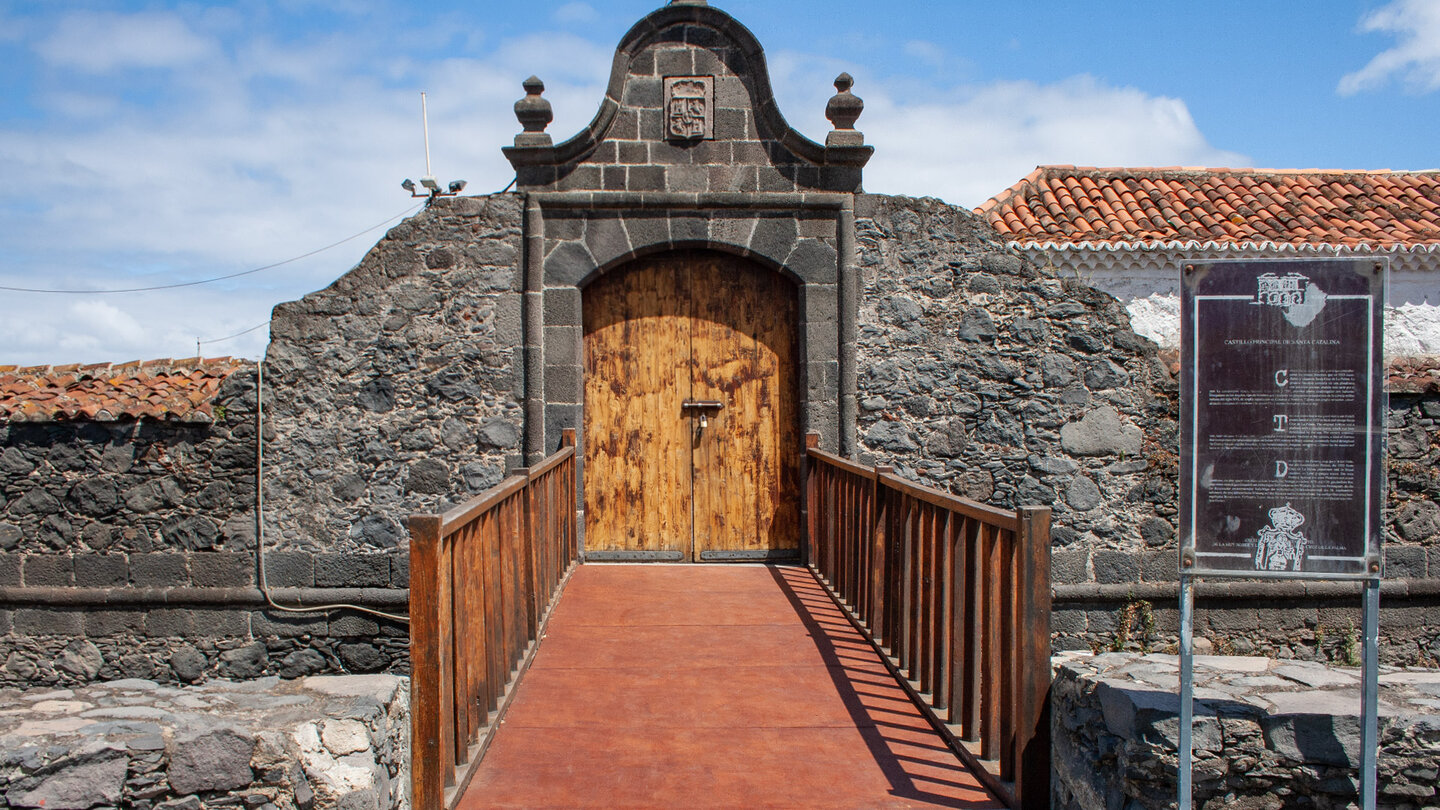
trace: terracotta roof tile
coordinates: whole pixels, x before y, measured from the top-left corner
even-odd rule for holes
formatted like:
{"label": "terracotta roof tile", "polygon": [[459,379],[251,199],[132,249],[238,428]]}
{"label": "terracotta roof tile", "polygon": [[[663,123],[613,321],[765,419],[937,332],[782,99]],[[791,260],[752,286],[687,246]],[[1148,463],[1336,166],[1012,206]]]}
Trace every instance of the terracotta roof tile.
{"label": "terracotta roof tile", "polygon": [[1440,246],[1440,171],[1413,172],[1179,168],[1100,168],[1045,165],[977,209],[1005,238],[1021,243],[1112,242],[1139,243],[1216,242],[1231,243],[1320,244],[1383,248]]}
{"label": "terracotta roof tile", "polygon": [[0,365],[0,421],[27,422],[76,421],[111,421],[146,418],[169,421],[208,423],[213,421],[213,402],[223,381],[234,372],[250,364],[246,361],[226,357],[209,359],[163,360],[109,364],[21,367]]}

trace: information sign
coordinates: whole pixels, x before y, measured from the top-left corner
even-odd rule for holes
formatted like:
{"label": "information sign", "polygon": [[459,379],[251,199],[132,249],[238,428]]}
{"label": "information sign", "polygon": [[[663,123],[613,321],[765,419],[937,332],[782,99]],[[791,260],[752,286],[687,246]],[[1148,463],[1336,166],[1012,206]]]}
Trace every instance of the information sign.
{"label": "information sign", "polygon": [[1182,276],[1181,441],[1181,572],[1186,575],[1340,579],[1378,577],[1381,528],[1382,461],[1385,397],[1382,339],[1385,265],[1373,258],[1281,261],[1224,261],[1186,265]]}

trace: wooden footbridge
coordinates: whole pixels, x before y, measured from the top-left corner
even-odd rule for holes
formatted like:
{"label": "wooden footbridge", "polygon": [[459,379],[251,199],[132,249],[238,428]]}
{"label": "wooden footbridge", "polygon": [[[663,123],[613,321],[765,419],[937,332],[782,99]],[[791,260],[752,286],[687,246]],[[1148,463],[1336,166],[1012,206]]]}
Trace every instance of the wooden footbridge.
{"label": "wooden footbridge", "polygon": [[1008,512],[932,490],[818,450],[813,436],[806,445],[802,565],[581,564],[577,543],[574,448],[572,436],[560,452],[445,515],[411,518],[412,785],[416,810],[506,807],[1049,807],[1049,511],[1035,507]]}

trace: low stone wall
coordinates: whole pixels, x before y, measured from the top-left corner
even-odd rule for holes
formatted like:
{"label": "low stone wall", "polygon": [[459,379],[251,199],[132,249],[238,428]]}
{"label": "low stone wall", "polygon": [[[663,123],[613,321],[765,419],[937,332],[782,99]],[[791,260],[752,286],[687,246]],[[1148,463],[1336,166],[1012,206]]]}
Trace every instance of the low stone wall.
{"label": "low stone wall", "polygon": [[140,678],[97,683],[75,690],[0,692],[0,808],[44,808],[48,810],[87,810],[94,807],[179,810],[240,807],[255,810],[409,810],[409,679],[386,675],[320,676],[288,682],[273,678],[243,682],[213,681],[201,686],[171,688]]}
{"label": "low stone wall", "polygon": [[[1276,810],[1289,807],[1348,808],[1358,803],[1360,671],[1310,662],[1235,656],[1196,656],[1193,806],[1202,810]],[[1057,676],[1052,691],[1053,807],[1059,810],[1147,810],[1173,807],[1177,789],[1179,687],[1178,659],[1172,655],[1120,653],[1095,655],[1068,653],[1055,658]],[[1436,778],[1440,773],[1440,670],[1383,668],[1380,679],[1379,807],[1397,810],[1437,806]]]}

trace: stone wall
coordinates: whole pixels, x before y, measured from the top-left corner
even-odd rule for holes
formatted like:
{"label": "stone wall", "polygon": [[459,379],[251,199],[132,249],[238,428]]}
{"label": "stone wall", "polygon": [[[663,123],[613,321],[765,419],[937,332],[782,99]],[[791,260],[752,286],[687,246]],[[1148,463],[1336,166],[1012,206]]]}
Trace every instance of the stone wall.
{"label": "stone wall", "polygon": [[520,197],[514,194],[472,198],[440,198],[390,231],[357,266],[325,289],[275,308],[266,363],[268,453],[265,481],[266,543],[287,550],[332,553],[373,553],[399,549],[407,543],[406,515],[445,509],[501,481],[506,465],[520,465],[522,375],[518,350],[521,334],[518,269],[521,232]]}
{"label": "stone wall", "polygon": [[[1015,256],[979,216],[936,200],[864,195],[857,204],[858,263],[863,285],[857,333],[860,441],[867,462],[895,465],[897,472],[993,505],[1053,504],[1052,577],[1056,593],[1056,649],[1081,649],[1174,648],[1177,639],[1178,383],[1152,343],[1131,332],[1128,313],[1113,297]],[[1435,663],[1440,652],[1440,622],[1434,617],[1440,592],[1440,429],[1437,391],[1400,389],[1391,399],[1386,576],[1392,579],[1382,599],[1385,660],[1396,664]],[[1204,642],[1229,651],[1324,660],[1345,658],[1344,648],[1358,626],[1358,592],[1351,588],[1293,587],[1297,582],[1236,586],[1203,585],[1195,630]]]}
{"label": "stone wall", "polygon": [[[1358,806],[1360,685],[1359,670],[1251,657],[1201,656],[1196,659],[1193,790],[1193,806],[1201,810],[1277,810],[1284,807],[1343,808]],[[1057,677],[1052,689],[1052,807],[1062,810],[1147,810],[1174,807],[1178,754],[1178,666],[1175,656],[1114,653],[1095,656],[1073,653],[1057,657]],[[1380,674],[1379,807],[1404,810],[1435,806],[1440,726],[1436,697],[1440,695],[1440,671],[1387,669]]]}
{"label": "stone wall", "polygon": [[172,689],[140,678],[99,683],[75,690],[0,690],[7,711],[0,719],[0,809],[122,807],[138,810],[196,810],[227,807],[257,810],[409,810],[409,682],[394,676],[324,676],[284,682],[273,679]]}
{"label": "stone wall", "polygon": [[[134,576],[140,584],[177,584],[167,575],[162,583],[149,582],[151,567],[165,568],[166,561],[148,565],[145,554],[199,555],[198,576],[229,581],[227,557],[209,557],[253,548],[255,537],[254,502],[255,472],[254,369],[237,370],[224,381],[215,403],[214,423],[170,423],[147,419],[112,422],[0,422],[0,553],[26,556],[32,585],[124,585]],[[6,556],[7,565],[15,566],[22,558]],[[56,551],[72,555],[68,560],[55,557]]]}

